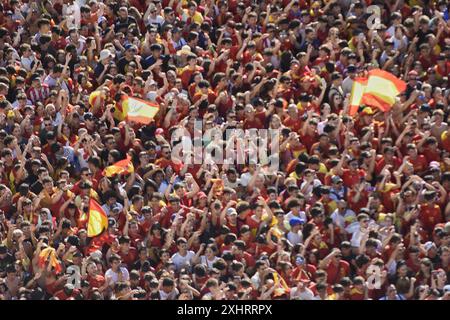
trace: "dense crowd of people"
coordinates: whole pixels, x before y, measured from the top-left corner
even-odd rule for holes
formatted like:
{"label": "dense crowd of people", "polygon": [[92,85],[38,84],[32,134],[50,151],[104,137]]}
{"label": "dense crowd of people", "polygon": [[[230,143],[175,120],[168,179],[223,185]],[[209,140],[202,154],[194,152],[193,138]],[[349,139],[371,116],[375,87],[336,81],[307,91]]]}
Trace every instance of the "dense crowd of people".
{"label": "dense crowd of people", "polygon": [[[0,300],[129,300],[262,300],[285,299],[316,300],[450,300],[450,135],[449,117],[450,24],[448,0],[354,0],[182,0],[1,0],[0,5]],[[267,170],[267,162],[226,163],[175,161],[171,153],[182,140],[171,137],[175,129],[183,128],[193,136],[197,120],[206,129],[280,129],[278,171]],[[362,104],[355,116],[349,116],[349,100],[354,80],[376,67],[388,71],[408,84],[388,113]],[[159,111],[149,125],[127,120],[123,107],[128,96],[159,104]],[[108,217],[108,228],[98,236],[88,237],[89,200],[97,200]],[[108,177],[103,169],[131,156],[134,169]],[[218,144],[231,149],[229,141],[242,138],[225,136]],[[204,148],[212,141],[201,137]]]}

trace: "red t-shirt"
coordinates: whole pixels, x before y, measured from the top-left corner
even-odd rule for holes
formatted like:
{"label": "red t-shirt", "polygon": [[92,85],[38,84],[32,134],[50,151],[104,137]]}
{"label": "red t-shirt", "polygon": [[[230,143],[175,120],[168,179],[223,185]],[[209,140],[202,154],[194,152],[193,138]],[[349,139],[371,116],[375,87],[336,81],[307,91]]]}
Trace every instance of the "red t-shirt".
{"label": "red t-shirt", "polygon": [[331,285],[338,283],[343,277],[347,277],[349,275],[350,271],[350,266],[348,262],[343,260],[340,260],[338,266],[331,262],[328,266],[326,270],[328,276],[327,277],[327,283]]}
{"label": "red t-shirt", "polygon": [[428,165],[428,163],[424,155],[419,155],[414,159],[410,158],[409,161],[413,165],[414,171],[415,173],[419,173],[425,171]]}
{"label": "red t-shirt", "polygon": [[442,220],[442,216],[441,211],[439,205],[436,204],[432,205],[426,204],[422,204],[420,207],[419,219],[423,226],[426,231],[427,229],[428,233],[432,232],[436,224],[440,223]]}
{"label": "red t-shirt", "polygon": [[132,266],[137,259],[137,251],[134,247],[130,247],[128,253],[126,254],[121,251],[118,252],[118,253],[122,260],[127,266],[130,270]]}
{"label": "red t-shirt", "polygon": [[342,178],[344,185],[349,188],[357,184],[362,180],[363,180],[366,174],[364,170],[360,169],[353,171],[349,169],[344,169],[343,171]]}

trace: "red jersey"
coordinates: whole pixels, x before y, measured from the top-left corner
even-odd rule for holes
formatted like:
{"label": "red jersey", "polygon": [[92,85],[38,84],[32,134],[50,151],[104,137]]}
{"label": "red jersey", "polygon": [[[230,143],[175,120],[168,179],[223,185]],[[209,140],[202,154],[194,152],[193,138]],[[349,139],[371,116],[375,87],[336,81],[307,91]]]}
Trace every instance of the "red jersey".
{"label": "red jersey", "polygon": [[353,171],[349,169],[344,169],[343,171],[342,178],[344,185],[349,188],[357,184],[362,180],[364,179],[366,174],[364,170],[360,169]]}
{"label": "red jersey", "polygon": [[432,205],[426,204],[422,204],[420,207],[419,218],[420,222],[421,222],[423,227],[428,233],[432,232],[436,224],[442,222],[442,216],[440,207],[436,204]]}

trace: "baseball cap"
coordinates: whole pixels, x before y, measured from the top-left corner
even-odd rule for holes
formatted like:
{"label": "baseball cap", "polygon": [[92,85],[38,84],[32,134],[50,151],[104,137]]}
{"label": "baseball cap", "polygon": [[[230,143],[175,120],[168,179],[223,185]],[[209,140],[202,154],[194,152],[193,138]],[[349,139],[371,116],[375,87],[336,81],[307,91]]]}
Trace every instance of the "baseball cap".
{"label": "baseball cap", "polygon": [[135,45],[131,44],[127,44],[126,46],[125,44],[125,49],[128,50],[133,50],[137,51],[137,47]]}
{"label": "baseball cap", "polygon": [[227,213],[228,216],[235,215],[237,215],[237,213],[236,209],[232,208],[228,208],[226,213]]}
{"label": "baseball cap", "polygon": [[90,257],[92,257],[94,259],[101,259],[102,257],[102,252],[99,250],[95,250],[97,251],[92,251],[94,252],[90,253]]}
{"label": "baseball cap", "polygon": [[297,225],[301,225],[305,223],[305,220],[297,217],[294,217],[289,220],[290,227],[291,225],[292,227]]}
{"label": "baseball cap", "polygon": [[422,104],[420,108],[420,112],[427,112],[427,113],[431,112],[431,108],[429,104]]}
{"label": "baseball cap", "polygon": [[336,176],[333,176],[331,180],[332,180],[332,183],[336,184],[344,181],[342,179],[340,176],[334,175]]}
{"label": "baseball cap", "polygon": [[347,69],[347,72],[352,73],[356,72],[357,70],[356,66],[354,65],[349,65]]}
{"label": "baseball cap", "polygon": [[297,257],[296,258],[295,262],[297,265],[301,265],[305,263],[305,259],[303,257],[299,256]]}
{"label": "baseball cap", "polygon": [[40,75],[38,73],[34,73],[31,77],[31,81],[38,80],[40,80]]}
{"label": "baseball cap", "polygon": [[436,161],[431,161],[429,165],[430,169],[435,168],[440,169],[440,163]]}

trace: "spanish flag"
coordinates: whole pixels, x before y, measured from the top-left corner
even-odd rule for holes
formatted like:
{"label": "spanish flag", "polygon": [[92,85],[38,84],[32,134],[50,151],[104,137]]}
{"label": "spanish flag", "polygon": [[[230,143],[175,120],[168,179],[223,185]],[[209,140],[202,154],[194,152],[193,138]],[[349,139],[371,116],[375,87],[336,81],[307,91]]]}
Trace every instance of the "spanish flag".
{"label": "spanish flag", "polygon": [[367,85],[362,98],[362,103],[371,106],[378,108],[384,112],[388,112],[395,102],[395,98],[401,93],[406,90],[406,83],[396,77],[392,74],[383,70],[377,69],[369,71],[369,75]]}
{"label": "spanish flag", "polygon": [[358,111],[360,104],[366,88],[368,80],[367,78],[356,78],[353,82],[351,94],[349,104],[350,109],[349,110],[349,115],[351,116],[355,115]]}
{"label": "spanish flag", "polygon": [[159,106],[157,103],[151,102],[136,98],[129,97],[124,101],[124,105],[123,105],[127,121],[133,121],[137,123],[145,124],[149,124],[153,119],[159,110]]}
{"label": "spanish flag", "polygon": [[46,266],[47,262],[50,263],[56,273],[60,273],[62,271],[62,267],[58,259],[57,258],[56,251],[55,249],[51,247],[47,247],[40,252],[38,262],[38,266],[43,269],[47,267]]}
{"label": "spanish flag", "polygon": [[134,172],[134,167],[132,163],[131,158],[128,154],[127,158],[123,160],[121,160],[112,165],[105,168],[103,172],[103,175],[107,177],[111,177],[114,175],[116,175],[124,173],[130,173]]}
{"label": "spanish flag", "polygon": [[107,229],[108,225],[108,218],[106,214],[99,204],[95,200],[91,198],[89,205],[89,213],[87,225],[87,237],[93,237],[97,236]]}
{"label": "spanish flag", "polygon": [[384,112],[388,112],[395,103],[395,98],[406,89],[406,83],[390,73],[380,69],[376,69],[369,71],[368,78],[358,78],[354,81],[351,94],[350,103],[350,108],[349,115],[355,115],[358,111],[358,109],[361,104],[377,108]]}

